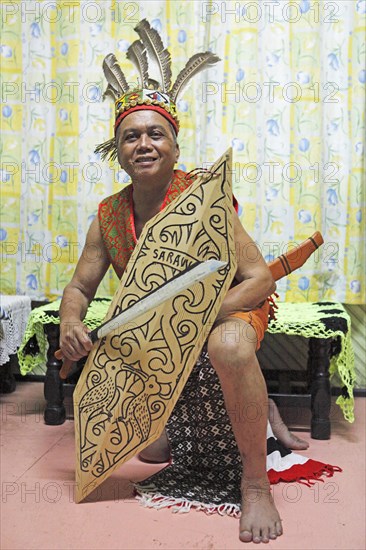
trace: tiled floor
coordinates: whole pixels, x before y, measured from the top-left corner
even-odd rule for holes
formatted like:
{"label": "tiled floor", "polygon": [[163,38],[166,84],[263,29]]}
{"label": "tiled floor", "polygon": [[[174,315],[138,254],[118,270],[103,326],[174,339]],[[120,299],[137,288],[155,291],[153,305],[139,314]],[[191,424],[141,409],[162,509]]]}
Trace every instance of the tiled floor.
{"label": "tiled floor", "polygon": [[[47,549],[235,549],[254,546],[253,542],[245,545],[238,540],[238,520],[228,517],[208,516],[201,512],[175,514],[168,510],[159,511],[143,508],[133,496],[132,480],[144,479],[161,467],[144,464],[135,458],[121,468],[82,504],[75,504],[73,497],[74,471],[74,449],[73,422],[69,419],[64,425],[53,427],[44,425],[42,413],[44,403],[42,383],[24,382],[18,384],[15,394],[1,395],[1,479],[2,485],[1,508],[1,545],[2,550]],[[356,403],[356,421],[353,425],[344,421],[336,405],[332,405],[332,438],[327,441],[311,440],[308,431],[302,431],[301,436],[310,440],[310,449],[304,453],[309,457],[340,466],[344,471],[310,488],[299,484],[279,484],[272,489],[284,524],[284,535],[265,547],[279,549],[345,549],[356,550],[365,548],[365,422],[366,400],[359,397]],[[289,409],[282,413],[292,425],[303,427],[309,420],[308,411]]]}

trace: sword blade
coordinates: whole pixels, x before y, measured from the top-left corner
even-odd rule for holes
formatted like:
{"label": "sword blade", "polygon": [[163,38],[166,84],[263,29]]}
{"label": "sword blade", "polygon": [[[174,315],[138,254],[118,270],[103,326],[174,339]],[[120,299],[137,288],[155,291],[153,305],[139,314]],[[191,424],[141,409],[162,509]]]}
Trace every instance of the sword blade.
{"label": "sword blade", "polygon": [[138,317],[138,316],[155,308],[167,300],[175,296],[195,283],[202,280],[211,274],[218,271],[226,266],[227,262],[216,260],[208,260],[194,265],[170,280],[128,308],[111,319],[107,321],[88,334],[93,342],[107,335],[114,330]]}

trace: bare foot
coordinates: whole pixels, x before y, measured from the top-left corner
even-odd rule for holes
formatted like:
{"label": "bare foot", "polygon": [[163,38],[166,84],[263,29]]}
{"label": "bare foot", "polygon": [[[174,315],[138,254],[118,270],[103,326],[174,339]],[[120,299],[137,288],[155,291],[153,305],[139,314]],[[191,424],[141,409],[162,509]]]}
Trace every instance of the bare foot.
{"label": "bare foot", "polygon": [[272,497],[270,490],[270,485],[267,477],[256,479],[248,479],[243,476],[241,487],[242,495],[242,512],[240,520],[240,532],[239,537],[241,541],[258,543],[262,542],[267,543],[271,540],[275,539],[282,534],[282,523]]}
{"label": "bare foot", "polygon": [[159,438],[154,442],[147,447],[142,451],[138,455],[140,459],[145,462],[158,463],[164,463],[169,461],[170,457],[170,448],[165,429]]}
{"label": "bare foot", "polygon": [[269,415],[269,419],[273,433],[278,440],[284,445],[288,448],[294,450],[306,450],[309,446],[308,442],[298,437],[291,432],[283,421],[281,417],[278,409],[275,403],[272,399],[268,399]]}

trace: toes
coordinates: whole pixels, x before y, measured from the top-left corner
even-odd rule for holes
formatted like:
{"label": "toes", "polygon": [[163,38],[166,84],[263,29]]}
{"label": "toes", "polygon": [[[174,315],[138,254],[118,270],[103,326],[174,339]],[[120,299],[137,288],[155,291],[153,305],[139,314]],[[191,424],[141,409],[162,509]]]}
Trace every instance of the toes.
{"label": "toes", "polygon": [[270,540],[274,540],[282,534],[282,529],[281,524],[276,522],[276,523],[272,528],[268,529],[258,529],[254,528],[252,532],[246,529],[241,530],[239,537],[242,542],[265,543],[269,543]]}
{"label": "toes", "polygon": [[297,439],[297,443],[299,451],[300,450],[304,450],[308,449],[309,445],[309,443],[303,440],[299,439]]}
{"label": "toes", "polygon": [[308,442],[290,433],[291,437],[289,441],[289,447],[294,450],[306,450],[309,446]]}
{"label": "toes", "polygon": [[276,529],[277,536],[281,536],[283,532],[282,525],[281,521],[277,521],[275,525]]}
{"label": "toes", "polygon": [[276,521],[275,521],[273,525],[270,527],[269,532],[269,538],[272,540],[276,539],[277,537],[282,535],[283,531],[282,528],[282,524],[280,520]]}
{"label": "toes", "polygon": [[297,443],[290,446],[292,447],[289,447],[293,450],[298,450],[298,451],[302,450],[306,450],[308,449],[308,445],[306,445]]}
{"label": "toes", "polygon": [[239,537],[241,541],[246,542],[251,542],[252,540],[252,534],[250,531],[246,530],[241,530],[240,533]]}
{"label": "toes", "polygon": [[239,539],[243,542],[264,543],[268,543],[270,539],[277,539],[276,529],[275,528],[269,533],[268,529],[258,529],[254,528],[253,532],[245,529],[240,531]]}
{"label": "toes", "polygon": [[253,538],[252,539],[254,543],[258,543],[262,542],[261,531],[261,529],[259,528],[253,528],[252,533]]}

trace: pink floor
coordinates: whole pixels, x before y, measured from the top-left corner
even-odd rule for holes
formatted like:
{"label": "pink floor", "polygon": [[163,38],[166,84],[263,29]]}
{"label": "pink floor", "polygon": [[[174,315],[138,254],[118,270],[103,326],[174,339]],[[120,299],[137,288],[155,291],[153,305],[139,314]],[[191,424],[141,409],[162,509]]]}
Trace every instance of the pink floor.
{"label": "pink floor", "polygon": [[[238,520],[228,517],[208,516],[201,512],[175,514],[168,510],[157,511],[143,508],[133,496],[132,480],[142,479],[157,471],[160,467],[144,464],[135,458],[126,464],[82,504],[75,504],[73,500],[74,462],[73,421],[67,420],[63,426],[52,427],[44,425],[42,411],[44,404],[42,384],[33,382],[18,383],[16,393],[1,396],[1,476],[2,486],[1,509],[1,545],[2,550],[23,549],[230,549],[259,546],[252,543],[245,544],[238,541]],[[332,438],[327,441],[310,440],[309,431],[302,431],[301,436],[310,441],[310,448],[305,454],[309,457],[340,466],[344,470],[322,483],[317,483],[311,488],[298,484],[278,484],[272,490],[284,524],[284,535],[275,541],[269,543],[266,548],[287,549],[365,549],[365,399],[359,398],[356,402],[356,420],[353,425],[344,421],[336,405],[332,405]],[[297,409],[281,410],[289,423],[298,428],[308,425],[308,411]]]}

